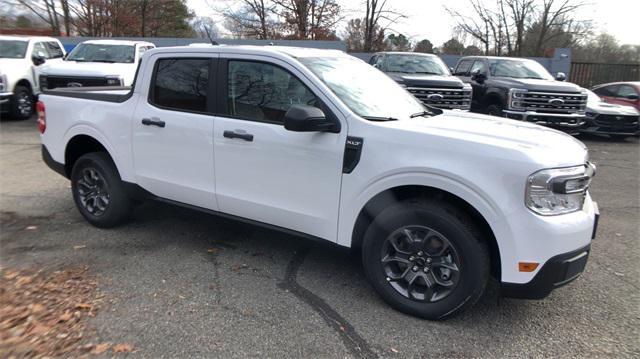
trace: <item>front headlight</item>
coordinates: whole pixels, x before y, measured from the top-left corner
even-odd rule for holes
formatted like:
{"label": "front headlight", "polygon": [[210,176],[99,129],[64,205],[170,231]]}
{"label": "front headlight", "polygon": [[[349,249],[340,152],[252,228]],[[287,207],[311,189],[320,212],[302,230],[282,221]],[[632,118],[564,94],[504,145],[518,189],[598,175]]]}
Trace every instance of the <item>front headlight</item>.
{"label": "front headlight", "polygon": [[581,210],[583,206],[589,184],[592,178],[595,174],[595,165],[588,163],[585,165],[565,168],[547,169],[536,172],[528,178],[527,183],[525,201],[526,206],[535,213],[542,215],[556,215],[569,213]]}
{"label": "front headlight", "polygon": [[119,76],[107,76],[106,79],[106,84],[109,86],[121,86],[123,85],[123,81],[121,77]]}
{"label": "front headlight", "polygon": [[510,109],[517,109],[521,110],[525,109],[524,98],[524,96],[527,91],[526,89],[521,89],[513,88],[515,89],[510,89],[508,97],[508,105]]}

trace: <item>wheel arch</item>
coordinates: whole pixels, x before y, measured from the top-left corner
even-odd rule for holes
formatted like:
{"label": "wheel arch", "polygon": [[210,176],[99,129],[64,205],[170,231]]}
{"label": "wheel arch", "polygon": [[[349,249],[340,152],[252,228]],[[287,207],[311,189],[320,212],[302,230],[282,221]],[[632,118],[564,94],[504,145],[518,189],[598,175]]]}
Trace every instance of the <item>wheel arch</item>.
{"label": "wheel arch", "polygon": [[489,223],[483,214],[465,199],[449,191],[436,187],[425,185],[400,185],[386,189],[369,199],[366,203],[360,210],[354,224],[351,237],[351,247],[359,251],[361,247],[365,232],[369,225],[379,213],[390,205],[411,198],[432,198],[442,200],[452,204],[457,208],[461,209],[474,223],[478,228],[485,239],[489,248],[491,263],[491,275],[499,280],[501,276],[501,260],[499,246],[494,232]]}
{"label": "wheel arch", "polygon": [[85,134],[77,134],[70,138],[65,147],[64,156],[64,162],[65,172],[68,178],[71,176],[71,172],[76,161],[85,154],[93,152],[103,152],[108,155],[112,162],[116,163],[113,158],[105,146],[100,141],[89,135]]}

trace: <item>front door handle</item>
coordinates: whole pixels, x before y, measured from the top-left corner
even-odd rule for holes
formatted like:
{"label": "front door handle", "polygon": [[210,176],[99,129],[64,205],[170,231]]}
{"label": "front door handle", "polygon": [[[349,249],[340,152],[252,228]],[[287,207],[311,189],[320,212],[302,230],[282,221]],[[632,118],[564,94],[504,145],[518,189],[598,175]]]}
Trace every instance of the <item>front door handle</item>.
{"label": "front door handle", "polygon": [[226,130],[222,133],[224,137],[233,139],[234,138],[238,138],[247,141],[252,142],[253,140],[253,134],[235,132],[235,131]]}
{"label": "front door handle", "polygon": [[165,122],[156,118],[151,118],[153,119],[147,118],[143,118],[141,122],[144,125],[151,126],[155,126],[163,128],[165,127]]}

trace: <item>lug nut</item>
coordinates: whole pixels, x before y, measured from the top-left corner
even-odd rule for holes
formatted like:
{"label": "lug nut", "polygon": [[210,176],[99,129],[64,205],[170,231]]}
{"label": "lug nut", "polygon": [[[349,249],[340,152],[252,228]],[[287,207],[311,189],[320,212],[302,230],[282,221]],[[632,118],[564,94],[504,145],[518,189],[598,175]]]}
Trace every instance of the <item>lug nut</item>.
{"label": "lug nut", "polygon": [[448,280],[449,278],[449,276],[447,275],[443,275],[442,278],[444,280]]}
{"label": "lug nut", "polygon": [[410,261],[414,261],[415,259],[415,257],[414,256],[410,256],[409,259]]}
{"label": "lug nut", "polygon": [[430,258],[426,258],[426,262],[428,263],[432,263],[432,259]]}
{"label": "lug nut", "polygon": [[418,271],[418,266],[413,266],[412,270],[415,272],[416,271]]}
{"label": "lug nut", "polygon": [[424,267],[424,269],[423,269],[425,273],[429,272],[429,267]]}
{"label": "lug nut", "polygon": [[391,281],[391,278],[390,277],[386,277],[387,282],[388,281]]}
{"label": "lug nut", "polygon": [[421,252],[420,250],[417,254],[419,255],[417,256],[422,256],[423,254],[422,250]]}

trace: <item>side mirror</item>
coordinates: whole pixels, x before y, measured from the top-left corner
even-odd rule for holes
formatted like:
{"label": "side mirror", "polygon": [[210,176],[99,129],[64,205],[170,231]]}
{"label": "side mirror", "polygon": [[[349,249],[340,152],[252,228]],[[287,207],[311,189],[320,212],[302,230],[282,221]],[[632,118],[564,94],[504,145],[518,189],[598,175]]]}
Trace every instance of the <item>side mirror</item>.
{"label": "side mirror", "polygon": [[629,100],[630,100],[634,101],[639,99],[640,98],[639,95],[635,94],[631,94],[625,97]]}
{"label": "side mirror", "polygon": [[33,55],[32,58],[32,62],[35,66],[39,66],[45,63],[45,61],[46,61],[44,57],[39,55]]}
{"label": "side mirror", "polygon": [[472,80],[478,83],[482,83],[487,79],[486,74],[480,72],[480,70],[476,70],[472,73],[471,80]]}
{"label": "side mirror", "polygon": [[556,80],[559,81],[565,81],[566,79],[566,77],[565,73],[561,72],[558,72],[555,77]]}
{"label": "side mirror", "polygon": [[294,105],[285,113],[284,120],[284,128],[290,131],[301,132],[339,132],[339,125],[328,119],[326,117],[323,111],[316,107],[305,105]]}
{"label": "side mirror", "polygon": [[452,73],[453,75],[454,71],[455,71],[453,67],[448,67],[448,68],[451,74]]}

